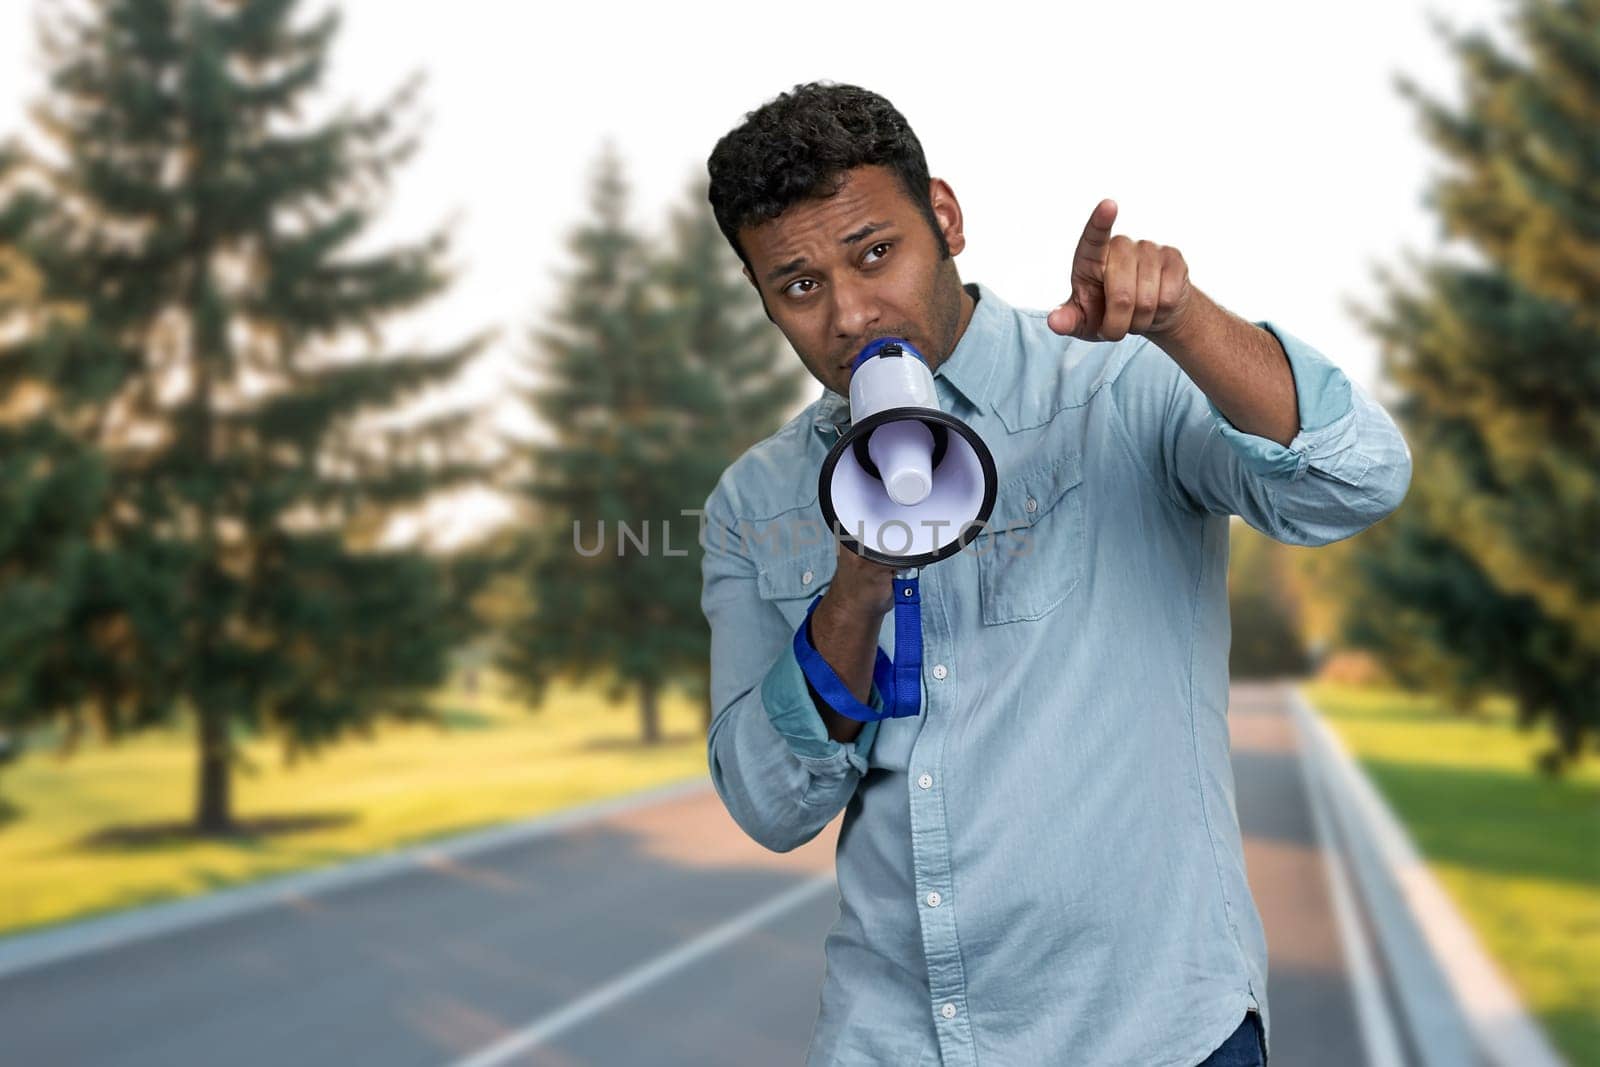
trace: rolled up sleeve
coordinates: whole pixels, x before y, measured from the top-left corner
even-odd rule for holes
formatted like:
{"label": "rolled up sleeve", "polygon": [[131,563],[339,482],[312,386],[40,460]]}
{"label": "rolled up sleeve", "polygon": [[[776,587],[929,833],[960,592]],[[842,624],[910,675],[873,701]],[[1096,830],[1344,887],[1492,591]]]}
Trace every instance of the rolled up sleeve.
{"label": "rolled up sleeve", "polygon": [[[812,839],[846,805],[865,769],[878,722],[865,723],[854,741],[845,744],[828,736],[792,647],[793,632],[779,610],[758,595],[755,564],[742,552],[722,483],[705,505],[702,610],[711,628],[710,688],[713,714],[708,740],[708,761],[714,787],[737,824],[757,842],[774,851],[786,852]],[[873,707],[882,708],[881,697],[874,688]]]}
{"label": "rolled up sleeve", "polygon": [[1240,515],[1248,524],[1277,540],[1295,545],[1319,545],[1350,537],[1392,512],[1404,498],[1411,476],[1411,454],[1400,431],[1387,412],[1327,357],[1274,323],[1256,322],[1280,341],[1292,370],[1301,426],[1287,445],[1237,429],[1165,352],[1146,340],[1138,346],[1113,386],[1113,396],[1155,478],[1179,506],[1205,512]]}

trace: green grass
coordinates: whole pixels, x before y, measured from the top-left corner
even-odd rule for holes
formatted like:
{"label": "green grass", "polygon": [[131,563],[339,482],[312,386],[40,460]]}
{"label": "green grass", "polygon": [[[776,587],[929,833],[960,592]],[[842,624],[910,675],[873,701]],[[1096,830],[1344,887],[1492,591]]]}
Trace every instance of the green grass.
{"label": "green grass", "polygon": [[1600,1067],[1600,768],[1593,759],[1553,781],[1532,768],[1533,754],[1547,746],[1544,737],[1516,729],[1509,706],[1491,704],[1479,717],[1467,718],[1444,712],[1433,700],[1399,692],[1325,684],[1306,687],[1306,694],[1367,771],[1405,825],[1430,866],[1558,1048],[1577,1067]]}
{"label": "green grass", "polygon": [[261,832],[228,841],[195,840],[179,829],[191,816],[196,768],[192,734],[186,729],[147,734],[113,746],[91,743],[69,758],[34,749],[0,771],[0,935],[226,886],[292,870],[325,865],[458,831],[513,820],[707,773],[699,709],[676,697],[662,700],[663,744],[650,748],[639,745],[636,705],[607,706],[595,691],[554,689],[544,708],[534,713],[498,694],[490,683],[473,696],[445,689],[436,698],[443,725],[390,725],[285,768],[279,747],[264,739],[244,745],[256,771],[234,776],[235,818],[260,823]]}

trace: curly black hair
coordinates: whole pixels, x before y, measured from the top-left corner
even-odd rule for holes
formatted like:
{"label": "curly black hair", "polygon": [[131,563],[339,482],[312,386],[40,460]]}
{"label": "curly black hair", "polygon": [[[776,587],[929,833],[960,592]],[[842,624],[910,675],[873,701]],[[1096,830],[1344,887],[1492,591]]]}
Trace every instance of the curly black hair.
{"label": "curly black hair", "polygon": [[813,82],[800,84],[747,114],[742,124],[720,138],[708,159],[710,205],[721,231],[747,268],[751,265],[736,236],[741,228],[774,219],[798,201],[830,197],[839,191],[847,171],[863,165],[881,165],[892,171],[932,229],[944,259],[950,252],[933,211],[929,190],[930,177],[922,146],[902,114],[884,96],[853,85]]}

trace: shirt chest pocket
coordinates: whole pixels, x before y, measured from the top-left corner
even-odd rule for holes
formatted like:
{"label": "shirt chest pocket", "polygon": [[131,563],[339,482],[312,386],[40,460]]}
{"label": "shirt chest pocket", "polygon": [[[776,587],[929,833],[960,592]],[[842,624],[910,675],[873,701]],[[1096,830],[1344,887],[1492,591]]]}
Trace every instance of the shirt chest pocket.
{"label": "shirt chest pocket", "polygon": [[803,619],[812,599],[826,590],[834,574],[838,548],[829,538],[824,544],[797,550],[788,555],[768,559],[758,565],[757,592],[761,598],[774,604],[783,615],[792,632]]}
{"label": "shirt chest pocket", "polygon": [[978,553],[982,621],[989,625],[1042,618],[1069,597],[1082,579],[1086,546],[1081,454],[1071,454],[1046,461],[1011,477],[999,484],[987,532],[969,548]]}

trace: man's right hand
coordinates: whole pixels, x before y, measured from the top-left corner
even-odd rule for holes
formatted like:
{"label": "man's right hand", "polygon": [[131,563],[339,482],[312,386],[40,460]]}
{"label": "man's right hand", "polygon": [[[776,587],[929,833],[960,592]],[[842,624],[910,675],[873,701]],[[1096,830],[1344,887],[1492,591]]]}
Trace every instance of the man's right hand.
{"label": "man's right hand", "polygon": [[[851,692],[862,704],[869,703],[881,621],[894,607],[893,585],[894,567],[872,562],[847,549],[840,541],[834,578],[811,617],[811,638],[813,646]],[[815,702],[832,738],[842,741],[853,741],[863,723],[833,711],[819,700]]]}
{"label": "man's right hand", "polygon": [[836,605],[852,614],[872,617],[875,622],[894,609],[894,600],[892,581],[896,568],[871,561],[849,550],[841,540],[837,546],[837,557],[835,574],[829,589],[824,595],[824,604],[830,597],[835,599]]}

